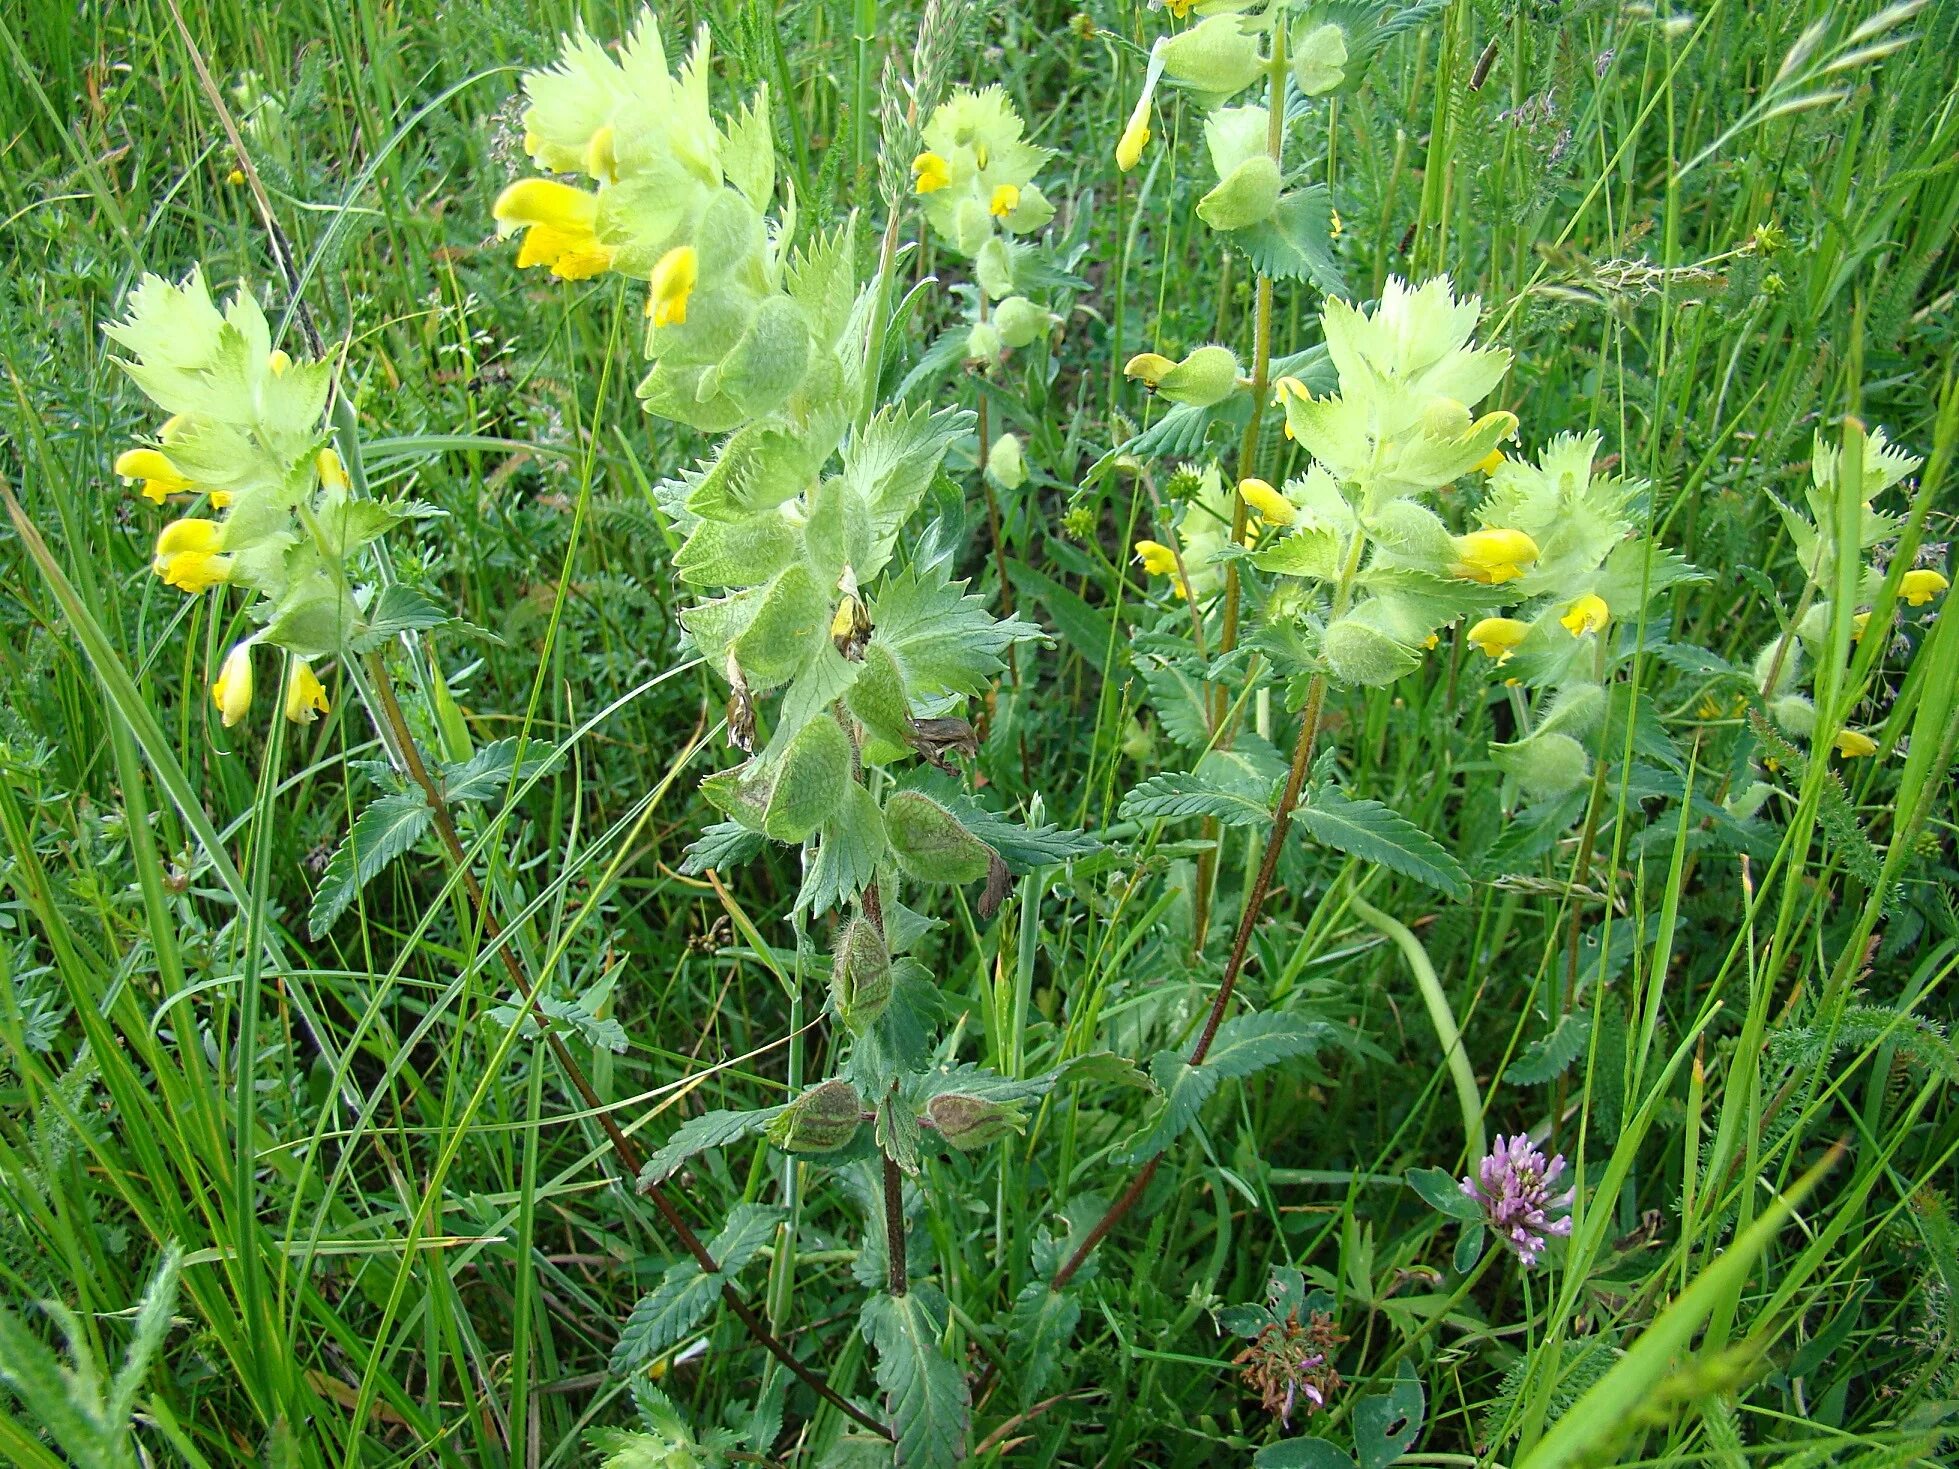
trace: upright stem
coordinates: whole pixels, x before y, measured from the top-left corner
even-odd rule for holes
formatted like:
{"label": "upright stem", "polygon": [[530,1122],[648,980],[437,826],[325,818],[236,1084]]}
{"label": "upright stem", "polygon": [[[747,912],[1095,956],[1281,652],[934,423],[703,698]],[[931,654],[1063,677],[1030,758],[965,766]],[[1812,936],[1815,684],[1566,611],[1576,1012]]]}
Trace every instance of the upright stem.
{"label": "upright stem", "polygon": [[906,1230],[902,1197],[902,1175],[896,1162],[887,1154],[882,1157],[883,1173],[883,1188],[887,1257],[887,1292],[894,1297],[902,1297],[908,1292],[908,1272]]}
{"label": "upright stem", "polygon": [[[410,775],[430,802],[437,834],[463,881],[478,920],[498,954],[531,1019],[582,1102],[604,1132],[623,1171],[636,1180],[644,1166],[641,1153],[604,1106],[559,1033],[534,1005],[534,988],[509,944],[501,942],[503,932],[471,867],[443,793],[422,760],[379,651],[367,654],[367,668],[384,718]],[[820,1396],[861,1425],[890,1438],[889,1428],[842,1396],[804,1364],[768,1328],[725,1280],[720,1287],[724,1302],[759,1344]],[[719,1274],[719,1265],[658,1184],[639,1185],[684,1248],[707,1274]]]}

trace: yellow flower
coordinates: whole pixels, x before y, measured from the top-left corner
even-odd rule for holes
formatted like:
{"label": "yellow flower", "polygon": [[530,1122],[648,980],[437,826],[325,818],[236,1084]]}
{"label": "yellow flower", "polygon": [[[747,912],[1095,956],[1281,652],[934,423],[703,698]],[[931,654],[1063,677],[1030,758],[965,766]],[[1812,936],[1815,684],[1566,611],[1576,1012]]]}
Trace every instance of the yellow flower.
{"label": "yellow flower", "polygon": [[915,194],[922,195],[933,193],[948,186],[951,181],[950,168],[946,159],[934,152],[926,151],[917,155],[912,162]]}
{"label": "yellow flower", "polygon": [[212,508],[220,510],[226,509],[233,503],[234,495],[230,491],[219,489],[212,489],[209,495],[209,501]]}
{"label": "yellow flower", "polygon": [[1525,568],[1538,559],[1540,549],[1529,535],[1515,529],[1493,528],[1473,532],[1454,538],[1454,545],[1460,560],[1449,568],[1453,575],[1487,585],[1500,584],[1521,576]]}
{"label": "yellow flower", "polygon": [[166,584],[195,595],[227,580],[232,558],[221,553],[223,528],[215,521],[194,518],[175,521],[162,530],[156,543],[153,570]]}
{"label": "yellow flower", "polygon": [[1609,618],[1609,608],[1603,599],[1594,593],[1588,593],[1573,602],[1560,621],[1574,637],[1581,637],[1598,631],[1605,627]]}
{"label": "yellow flower", "polygon": [[1871,614],[1869,610],[1853,614],[1851,622],[1851,636],[1853,642],[1860,642],[1869,622]]}
{"label": "yellow flower", "polygon": [[1846,758],[1859,758],[1874,755],[1878,748],[1877,743],[1866,734],[1860,731],[1844,727],[1838,734],[1835,740],[1835,747],[1839,754]]}
{"label": "yellow flower", "polygon": [[1174,18],[1180,20],[1187,19],[1197,0],[1167,0],[1167,7]]}
{"label": "yellow flower", "polygon": [[1291,502],[1268,482],[1260,478],[1249,477],[1240,481],[1237,492],[1247,505],[1268,525],[1279,527],[1292,525],[1297,513]]}
{"label": "yellow flower", "polygon": [[647,314],[658,328],[686,323],[688,301],[698,278],[698,252],[694,246],[677,246],[664,254],[655,265],[651,274],[651,292],[647,306]]}
{"label": "yellow flower", "polygon": [[1341,237],[1344,230],[1343,222],[1336,208],[1330,211],[1330,239],[1337,239]]}
{"label": "yellow flower", "polygon": [[1900,582],[1900,594],[1909,605],[1920,606],[1936,598],[1948,589],[1949,583],[1946,577],[1936,570],[1928,569],[1915,569],[1905,573]]}
{"label": "yellow flower", "polygon": [[1424,638],[1423,645],[1426,650],[1434,650],[1439,644],[1439,634],[1432,632]]}
{"label": "yellow flower", "polygon": [[1120,137],[1116,151],[1116,160],[1119,171],[1126,173],[1136,167],[1145,148],[1151,140],[1151,131],[1148,125],[1147,106],[1132,116]]}
{"label": "yellow flower", "polygon": [[163,504],[169,494],[193,491],[197,488],[160,450],[146,447],[128,449],[116,459],[113,468],[115,473],[127,482],[142,481],[140,493],[158,505]]}
{"label": "yellow flower", "polygon": [[330,447],[320,449],[316,457],[316,471],[323,487],[330,491],[343,492],[349,488],[350,482],[343,464],[335,450]]}
{"label": "yellow flower", "polygon": [[543,264],[561,279],[576,280],[596,276],[610,267],[614,252],[596,239],[597,196],[553,180],[534,178],[521,180],[504,189],[492,209],[500,239],[518,230],[526,231],[517,261],[520,268]]}
{"label": "yellow flower", "polygon": [[1018,206],[1020,198],[1020,189],[1011,183],[997,185],[992,192],[989,204],[989,211],[993,216],[1003,218],[1012,213]]}
{"label": "yellow flower", "polygon": [[[318,716],[330,712],[330,705],[323,685],[306,660],[295,658],[292,663],[284,697],[284,717],[291,722],[301,724],[311,723]],[[245,698],[249,700],[249,671],[247,672],[248,688]]]}
{"label": "yellow flower", "polygon": [[1143,539],[1135,542],[1134,547],[1136,556],[1146,573],[1153,575],[1175,575],[1177,570],[1177,560],[1173,551],[1167,546],[1152,540]]}
{"label": "yellow flower", "polygon": [[1489,475],[1494,474],[1499,467],[1505,462],[1505,457],[1500,450],[1494,449],[1473,467],[1477,471]]}
{"label": "yellow flower", "polygon": [[1508,661],[1515,649],[1528,636],[1529,625],[1517,619],[1505,617],[1491,617],[1480,620],[1468,630],[1467,637],[1470,643],[1499,664]]}
{"label": "yellow flower", "polygon": [[227,173],[227,183],[233,186],[242,185],[246,180],[246,176],[242,169],[234,167]]}
{"label": "yellow flower", "polygon": [[274,376],[281,376],[290,368],[292,360],[289,354],[282,349],[274,348],[268,355],[268,365]]}
{"label": "yellow flower", "polygon": [[253,694],[253,674],[250,642],[235,645],[227,655],[211,691],[214,704],[220,713],[223,725],[229,729],[248,713]]}

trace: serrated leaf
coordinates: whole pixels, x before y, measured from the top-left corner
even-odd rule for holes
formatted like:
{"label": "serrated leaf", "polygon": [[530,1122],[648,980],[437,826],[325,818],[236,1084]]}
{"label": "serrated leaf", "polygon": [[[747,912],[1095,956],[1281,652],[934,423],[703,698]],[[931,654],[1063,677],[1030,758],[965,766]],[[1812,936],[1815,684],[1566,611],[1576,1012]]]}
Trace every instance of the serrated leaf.
{"label": "serrated leaf", "polygon": [[964,1457],[969,1401],[965,1374],[938,1349],[947,1313],[943,1296],[929,1286],[916,1286],[904,1296],[872,1295],[861,1309],[860,1328],[877,1355],[875,1379],[885,1395],[897,1438],[894,1462],[898,1469],[936,1469],[957,1464]]}
{"label": "serrated leaf", "polygon": [[684,1257],[669,1266],[659,1286],[636,1303],[621,1331],[610,1358],[611,1371],[622,1376],[628,1373],[674,1345],[708,1313],[720,1296],[722,1276],[704,1272],[695,1260]]}
{"label": "serrated leaf", "polygon": [[948,808],[969,832],[994,850],[1013,873],[1022,874],[1037,868],[1064,863],[1099,851],[1103,844],[1097,837],[1080,830],[1063,828],[1051,823],[1031,828],[982,807],[975,798],[961,794],[946,801]]}
{"label": "serrated leaf", "polygon": [[910,1100],[895,1091],[885,1094],[876,1108],[875,1137],[878,1148],[905,1174],[914,1176],[919,1172],[921,1151],[924,1145],[923,1133]]}
{"label": "serrated leaf", "polygon": [[1021,1409],[1029,1408],[1052,1377],[1066,1352],[1081,1313],[1080,1302],[1068,1292],[1050,1289],[1045,1278],[1031,1281],[1019,1292],[1012,1307],[1008,1328],[1016,1359],[1022,1365],[1017,1384]]}
{"label": "serrated leaf", "polygon": [[1524,1085],[1543,1085],[1564,1074],[1587,1049],[1591,1028],[1591,1012],[1579,1010],[1564,1014],[1550,1035],[1534,1040],[1506,1070],[1503,1078],[1506,1083]]}
{"label": "serrated leaf", "polygon": [[[510,737],[482,746],[466,761],[444,765],[442,772],[442,788],[445,799],[451,803],[493,800],[537,771],[549,756],[539,755],[525,761],[522,770],[517,768],[518,739]],[[535,740],[529,742],[534,750],[539,748]]]}
{"label": "serrated leaf", "polygon": [[1468,895],[1469,879],[1461,864],[1423,831],[1378,801],[1350,799],[1333,786],[1320,786],[1311,793],[1310,802],[1299,807],[1297,819],[1316,839],[1337,850],[1406,875],[1458,898]]}
{"label": "serrated leaf", "polygon": [[747,1111],[719,1110],[706,1113],[685,1122],[647,1162],[641,1171],[639,1182],[642,1187],[659,1184],[676,1172],[688,1159],[702,1152],[734,1143],[765,1127],[782,1110],[780,1106]]}
{"label": "serrated leaf", "polygon": [[796,909],[814,914],[842,908],[875,878],[876,864],[885,856],[887,845],[882,815],[875,798],[863,785],[852,781],[840,805],[820,826],[815,854],[810,861],[796,901]]}
{"label": "serrated leaf", "polygon": [[916,702],[949,695],[983,693],[993,677],[1005,669],[1004,654],[1015,643],[1042,640],[1047,636],[1036,626],[1017,617],[995,618],[980,596],[966,593],[967,582],[947,580],[942,573],[925,578],[906,570],[890,576],[871,602],[872,642],[889,652],[903,673],[907,694]]}
{"label": "serrated leaf", "polygon": [[749,861],[766,845],[765,837],[729,819],[706,827],[700,836],[687,847],[679,871],[685,876],[697,876],[711,869],[728,870]]}
{"label": "serrated leaf", "polygon": [[1191,1067],[1182,1051],[1160,1051],[1151,1059],[1151,1075],[1165,1095],[1155,1119],[1124,1148],[1123,1162],[1138,1164],[1163,1152],[1194,1124],[1201,1107],[1225,1080],[1243,1078],[1278,1062],[1314,1054],[1332,1034],[1329,1025],[1277,1012],[1235,1016],[1221,1025],[1203,1064]]}
{"label": "serrated leaf", "polygon": [[725,1224],[708,1245],[708,1251],[717,1263],[722,1279],[732,1279],[768,1245],[787,1213],[779,1207],[742,1202],[731,1210]]}
{"label": "serrated leaf", "polygon": [[391,583],[383,588],[365,615],[366,630],[353,643],[355,651],[366,652],[403,633],[437,627],[448,621],[450,614],[426,594],[402,583]]}
{"label": "serrated leaf", "polygon": [[1466,1222],[1477,1220],[1483,1216],[1480,1206],[1462,1192],[1459,1181],[1445,1170],[1433,1167],[1409,1170],[1403,1180],[1430,1206],[1446,1216]]}
{"label": "serrated leaf", "polygon": [[1482,853],[1478,865],[1482,874],[1493,878],[1521,873],[1552,849],[1582,812],[1589,798],[1589,790],[1576,790],[1548,800],[1540,801],[1517,813]]}
{"label": "serrated leaf", "polygon": [[1228,238],[1242,246],[1257,272],[1281,280],[1309,280],[1325,295],[1346,295],[1346,287],[1332,251],[1332,202],[1330,192],[1324,184],[1310,184],[1281,196],[1272,215],[1261,224],[1229,233]]}
{"label": "serrated leaf", "polygon": [[1266,803],[1223,788],[1195,773],[1168,772],[1146,779],[1127,793],[1118,811],[1122,820],[1184,819],[1194,817],[1213,817],[1227,826],[1270,826],[1274,813]]}
{"label": "serrated leaf", "polygon": [[353,902],[364,886],[391,862],[413,847],[428,829],[434,813],[420,787],[385,794],[368,805],[355,820],[347,836],[330,859],[314,896],[309,916],[309,932],[319,939]]}

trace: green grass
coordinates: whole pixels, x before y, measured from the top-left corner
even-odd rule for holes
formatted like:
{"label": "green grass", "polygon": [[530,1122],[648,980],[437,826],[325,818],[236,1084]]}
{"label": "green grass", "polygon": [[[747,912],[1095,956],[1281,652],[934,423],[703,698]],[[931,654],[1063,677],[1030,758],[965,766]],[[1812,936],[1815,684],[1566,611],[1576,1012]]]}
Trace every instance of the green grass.
{"label": "green grass", "polygon": [[[327,719],[218,727],[205,686],[244,623],[240,599],[180,597],[147,571],[157,516],[108,471],[151,416],[99,335],[142,270],[246,280],[287,306],[267,235],[168,3],[71,7],[31,0],[2,15],[0,468],[34,530],[0,545],[0,1457],[26,1465],[135,1462],[229,1465],[596,1463],[585,1430],[633,1421],[630,1385],[606,1369],[622,1321],[680,1250],[553,1054],[522,1026],[490,911],[523,973],[624,1034],[568,1042],[609,1119],[650,1152],[687,1116],[777,1103],[836,1057],[821,1011],[828,922],[791,930],[799,864],[781,848],[708,882],[677,871],[711,814],[693,786],[720,764],[724,687],[680,643],[671,532],[652,493],[710,446],[637,406],[639,298],[616,279],[549,284],[491,238],[490,201],[522,167],[513,89],[578,13],[611,38],[626,6],[210,4],[183,9],[296,252],[377,492],[418,496],[446,512],[389,537],[388,570],[464,619],[395,661],[410,727],[442,759],[511,735],[556,758],[510,803],[462,808],[463,869],[430,839],[381,874],[324,940],[305,933],[322,862],[369,798],[382,745],[343,666]],[[1344,1044],[1224,1086],[1078,1280],[1081,1322],[1033,1400],[1008,1315],[1068,1222],[1079,1236],[1131,1173],[1116,1161],[1147,1104],[1136,1090],[1085,1085],[1041,1103],[1023,1137],[926,1166],[913,1252],[952,1303],[947,1351],[976,1388],[971,1442],[1014,1464],[1236,1464],[1283,1434],[1243,1385],[1215,1316],[1291,1266],[1338,1301],[1341,1436],[1409,1363],[1425,1393],[1411,1464],[1561,1464],[1581,1431],[1630,1430],[1595,1452],[1622,1463],[1940,1463],[1959,1370],[1953,765],[1959,630],[1916,610],[1899,638],[1860,642],[1827,692],[1885,747],[1872,761],[1787,761],[1751,851],[1722,844],[1706,818],[1744,774],[1754,740],[1719,679],[1653,653],[1634,665],[1647,723],[1608,722],[1599,782],[1532,841],[1487,750],[1513,716],[1479,654],[1451,643],[1393,689],[1330,694],[1320,747],[1354,796],[1384,801],[1461,858],[1476,881],[1462,901],[1299,838],[1287,843],[1238,994],[1337,1027]],[[1911,45],[1814,78],[1878,6],[1714,0],[1664,26],[1610,3],[1451,3],[1317,119],[1312,175],[1332,186],[1353,298],[1443,270],[1486,303],[1481,335],[1516,355],[1499,395],[1532,444],[1593,427],[1651,489],[1651,527],[1715,580],[1666,594],[1664,639],[1745,666],[1800,596],[1802,573],[1769,495],[1800,499],[1813,435],[1853,415],[1923,456],[1905,549],[1952,571],[1959,12],[1934,5],[1903,25]],[[1145,776],[1188,767],[1132,636],[1188,634],[1190,617],[1127,559],[1183,486],[1170,461],[1091,478],[1096,461],[1163,413],[1119,368],[1134,351],[1252,344],[1256,289],[1191,212],[1211,181],[1196,111],[1167,101],[1142,167],[1119,177],[1111,156],[1165,12],[1096,0],[1085,36],[1066,5],[1000,0],[954,79],[1002,83],[1055,159],[1042,174],[1073,281],[1050,292],[1063,329],[985,381],[947,372],[921,390],[1022,434],[1032,477],[999,497],[997,548],[968,438],[924,530],[986,594],[1057,633],[997,689],[976,773],[993,805],[1097,832],[1113,854],[1020,877],[999,920],[949,895],[927,952],[948,1003],[946,1056],[1026,1077],[1088,1052],[1187,1049],[1216,988],[1265,832],[1225,827],[1205,933],[1195,932],[1199,827],[1122,823],[1121,800]],[[722,98],[772,86],[781,167],[807,218],[877,234],[875,104],[886,54],[910,52],[919,6],[813,1],[666,7],[668,34],[714,29]],[[801,1357],[859,1403],[877,1403],[853,1274],[876,1187],[746,1142],[695,1158],[671,1192],[703,1237],[742,1201],[792,1208],[797,1232],[739,1284]],[[1409,960],[1430,964],[1472,1061],[1487,1131],[1545,1130],[1575,1166],[1584,1208],[1550,1269],[1454,1271],[1455,1229],[1402,1184],[1413,1168],[1468,1169],[1463,1107]],[[777,1461],[821,1463],[849,1424],[770,1362],[726,1309],[708,1317],[660,1381],[695,1424],[740,1423],[787,1389]],[[904,269],[940,280],[903,326],[908,364],[961,321],[968,265],[928,239]],[[30,1370],[32,1337],[109,1377],[137,1343],[137,1369],[91,1427],[62,1417],[95,1390]],[[1316,293],[1281,283],[1272,300],[1275,357],[1318,342]],[[169,1245],[183,1253],[168,1327],[136,1316]],[[1268,413],[1258,451],[1269,480],[1305,466]],[[1289,745],[1283,695],[1253,695],[1249,725]],[[1806,25],[1834,15],[1829,41],[1776,82]]]}

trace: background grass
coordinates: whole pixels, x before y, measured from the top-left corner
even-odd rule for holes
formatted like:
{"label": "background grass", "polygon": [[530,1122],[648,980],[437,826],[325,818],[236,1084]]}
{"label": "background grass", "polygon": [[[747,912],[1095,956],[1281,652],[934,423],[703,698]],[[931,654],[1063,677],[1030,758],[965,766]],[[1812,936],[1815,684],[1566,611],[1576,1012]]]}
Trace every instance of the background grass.
{"label": "background grass", "polygon": [[[931,1253],[976,1377],[995,1361],[973,1435],[1016,1463],[1215,1463],[1274,1436],[1209,1315],[1290,1262],[1339,1297],[1348,1376],[1379,1387],[1405,1338],[1428,1394],[1416,1463],[1510,1462],[1833,1141],[1849,1153],[1753,1270],[1719,1286],[1694,1365],[1617,1404],[1651,1462],[1934,1462],[1959,1388],[1950,981],[1959,955],[1949,774],[1959,636],[1923,619],[1865,660],[1889,758],[1788,782],[1753,859],[1708,844],[1681,786],[1718,798],[1743,731],[1712,679],[1654,658],[1640,665],[1653,716],[1692,759],[1667,790],[1613,780],[1595,824],[1600,866],[1574,885],[1575,833],[1518,831],[1484,751],[1509,714],[1465,647],[1384,694],[1337,697],[1328,729],[1348,783],[1432,831],[1484,878],[1461,904],[1297,844],[1258,938],[1248,995],[1349,1026],[1354,1049],[1226,1091],[1101,1253],[1072,1350],[1029,1424],[1000,1327],[1042,1236],[1113,1190],[1135,1095],[1084,1093],[993,1154],[931,1165]],[[632,1412],[605,1363],[619,1323],[674,1249],[542,1048],[497,1019],[511,999],[457,885],[432,849],[391,868],[322,943],[302,923],[324,857],[364,799],[376,744],[343,677],[327,720],[219,728],[204,691],[241,609],[168,591],[146,572],[156,517],[107,468],[148,419],[95,330],[143,269],[250,280],[284,304],[264,235],[167,5],[26,2],[1,15],[1,466],[73,589],[67,598],[13,535],[0,545],[0,1047],[0,1295],[36,1336],[60,1336],[38,1299],[65,1302],[84,1356],[119,1361],[166,1241],[185,1251],[176,1317],[134,1399],[140,1445],[157,1463],[562,1464],[587,1457],[581,1431]],[[616,36],[624,6],[232,3],[186,7],[187,30],[238,115],[345,377],[376,482],[448,512],[391,540],[396,575],[434,590],[483,634],[445,636],[412,678],[411,717],[437,749],[521,732],[569,751],[523,798],[465,831],[530,972],[619,1027],[579,1042],[598,1092],[649,1141],[706,1106],[759,1106],[825,1065],[806,968],[782,919],[798,877],[779,855],[740,870],[725,893],[676,875],[722,695],[680,652],[653,484],[704,446],[639,412],[619,284],[545,285],[489,239],[489,201],[519,165],[514,85],[576,15]],[[1676,594],[1670,638],[1745,664],[1798,586],[1769,492],[1799,494],[1813,431],[1853,411],[1923,454],[1926,564],[1945,564],[1959,187],[1958,11],[1933,6],[1906,49],[1789,88],[1777,69],[1813,20],[1839,42],[1877,7],[1717,0],[1665,23],[1612,3],[1452,4],[1327,112],[1320,161],[1344,222],[1338,251],[1359,299],[1394,273],[1450,271],[1518,361],[1501,393],[1532,441],[1593,427],[1653,489],[1652,520],[1716,584]],[[1004,500],[998,562],[965,444],[966,501],[936,507],[970,574],[1060,634],[999,697],[978,771],[993,796],[1131,841],[1122,859],[1028,878],[998,925],[953,904],[937,958],[957,1054],[1022,1075],[1099,1046],[1143,1057],[1202,1017],[1224,943],[1191,933],[1191,848],[1111,827],[1123,792],[1176,755],[1127,648],[1161,614],[1126,563],[1151,485],[1082,474],[1153,411],[1117,369],[1131,351],[1249,340],[1250,284],[1191,217],[1205,174],[1195,115],[1169,108],[1143,169],[1119,181],[1110,157],[1162,12],[1098,0],[1085,13],[1033,0],[993,7],[964,79],[1004,84],[1057,159],[1043,179],[1082,278],[1054,350],[1020,353],[998,378],[938,384],[1025,435],[1033,479]],[[1351,908],[1356,894],[1413,926],[1462,1020],[1493,1130],[1548,1123],[1595,1204],[1558,1271],[1494,1270],[1466,1297],[1439,1283],[1454,1238],[1399,1182],[1408,1167],[1465,1167],[1454,1097],[1399,952]],[[868,197],[877,139],[862,110],[914,7],[810,2],[668,6],[669,32],[711,26],[727,96],[770,83],[787,176],[810,217],[837,220]],[[807,1176],[798,1258],[771,1276],[769,1312],[847,1392],[872,1391],[849,1300],[862,1208],[848,1177]],[[724,1316],[664,1379],[702,1422],[746,1412],[765,1362]],[[778,1189],[783,1170],[758,1147],[700,1159],[686,1187],[697,1225]],[[0,1393],[0,1455],[52,1465],[47,1408]],[[818,1456],[843,1425],[799,1392],[782,1454]],[[1276,351],[1315,342],[1313,295],[1280,287]],[[1239,835],[1221,851],[1224,924],[1251,860]],[[919,352],[958,312],[941,294],[910,325]],[[453,452],[429,437],[467,432],[524,447]],[[962,278],[928,243],[915,269]],[[1868,839],[1887,881],[1856,875]]]}

